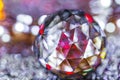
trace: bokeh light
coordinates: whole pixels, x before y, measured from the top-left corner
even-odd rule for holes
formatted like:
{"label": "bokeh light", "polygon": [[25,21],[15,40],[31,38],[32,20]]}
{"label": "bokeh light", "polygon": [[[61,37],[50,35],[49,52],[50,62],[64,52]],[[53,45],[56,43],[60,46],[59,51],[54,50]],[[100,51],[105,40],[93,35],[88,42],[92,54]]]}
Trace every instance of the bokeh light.
{"label": "bokeh light", "polygon": [[8,43],[11,39],[11,38],[9,34],[4,34],[3,36],[2,34],[1,40],[6,43],[7,41]]}
{"label": "bokeh light", "polygon": [[109,8],[111,6],[112,2],[112,0],[100,0],[101,4],[102,7],[105,8]]}
{"label": "bokeh light", "polygon": [[17,19],[17,21],[21,22],[27,25],[31,25],[33,21],[32,17],[29,15],[23,14],[19,14],[16,19]]}
{"label": "bokeh light", "polygon": [[1,21],[5,20],[6,16],[6,13],[4,11],[0,11],[0,21]]}
{"label": "bokeh light", "polygon": [[0,0],[0,11],[2,11],[4,7],[4,4],[2,0]]}
{"label": "bokeh light", "polygon": [[28,25],[24,25],[24,29],[23,32],[25,33],[29,33],[30,27]]}
{"label": "bokeh light", "polygon": [[3,26],[0,26],[0,36],[2,36],[5,32],[5,30]]}
{"label": "bokeh light", "polygon": [[24,24],[20,22],[16,22],[14,25],[13,30],[19,32],[23,32],[25,28],[25,25]]}
{"label": "bokeh light", "polygon": [[119,27],[120,29],[120,19],[117,19],[116,23],[117,27]]}
{"label": "bokeh light", "polygon": [[4,11],[4,5],[3,0],[0,0],[0,21],[5,20],[6,16],[5,12]]}
{"label": "bokeh light", "polygon": [[39,26],[35,25],[33,25],[31,29],[31,33],[34,35],[37,35],[39,31]]}
{"label": "bokeh light", "polygon": [[109,23],[108,22],[105,28],[105,29],[107,32],[112,33],[115,31],[116,27],[114,23],[110,22]]}

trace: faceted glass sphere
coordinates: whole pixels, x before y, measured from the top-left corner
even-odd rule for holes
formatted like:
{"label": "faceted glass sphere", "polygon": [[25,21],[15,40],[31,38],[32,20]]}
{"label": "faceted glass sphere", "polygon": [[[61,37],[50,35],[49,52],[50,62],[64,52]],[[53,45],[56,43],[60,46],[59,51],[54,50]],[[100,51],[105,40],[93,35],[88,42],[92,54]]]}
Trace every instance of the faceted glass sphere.
{"label": "faceted glass sphere", "polygon": [[78,10],[64,10],[47,16],[44,20],[40,26],[40,30],[38,35],[35,40],[34,45],[34,51],[37,56],[38,57],[41,64],[48,70],[56,74],[62,78],[63,78],[76,75],[84,75],[91,71],[91,70],[95,70],[100,63],[102,58],[103,60],[106,54],[105,51],[105,35],[104,33],[99,26],[94,20],[91,15],[88,14]]}

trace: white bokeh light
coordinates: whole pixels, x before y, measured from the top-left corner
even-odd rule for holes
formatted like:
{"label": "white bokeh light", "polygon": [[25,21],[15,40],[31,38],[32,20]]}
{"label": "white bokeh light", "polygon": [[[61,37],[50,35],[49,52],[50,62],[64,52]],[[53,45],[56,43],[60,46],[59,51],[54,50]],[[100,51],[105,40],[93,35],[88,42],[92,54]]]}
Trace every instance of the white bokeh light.
{"label": "white bokeh light", "polygon": [[35,25],[33,27],[32,25],[31,32],[33,35],[37,35],[39,31],[39,26]]}
{"label": "white bokeh light", "polygon": [[119,27],[120,29],[120,19],[117,19],[116,23],[117,27]]}
{"label": "white bokeh light", "polygon": [[16,20],[18,21],[23,22],[24,16],[23,14],[19,14],[18,16],[17,14]]}
{"label": "white bokeh light", "polygon": [[30,29],[28,25],[24,25],[24,29],[23,32],[28,33],[29,33],[29,29]]}
{"label": "white bokeh light", "polygon": [[5,28],[4,30],[3,26],[0,26],[0,36],[2,36],[5,32]]}
{"label": "white bokeh light", "polygon": [[112,2],[112,0],[100,0],[101,6],[105,8],[107,8],[111,6]]}
{"label": "white bokeh light", "polygon": [[25,25],[23,23],[17,22],[14,24],[14,30],[18,32],[23,32],[25,28]]}
{"label": "white bokeh light", "polygon": [[1,40],[4,42],[8,42],[12,39],[11,38],[9,34],[4,34],[3,36],[2,34]]}
{"label": "white bokeh light", "polygon": [[115,31],[116,27],[114,23],[110,22],[109,24],[108,22],[105,28],[106,31],[110,33],[113,33]]}
{"label": "white bokeh light", "polygon": [[29,15],[23,14],[19,14],[16,19],[17,19],[17,21],[21,22],[27,25],[31,25],[33,21],[33,18]]}
{"label": "white bokeh light", "polygon": [[31,16],[30,15],[26,15],[24,21],[25,24],[30,25],[32,24],[33,20]]}
{"label": "white bokeh light", "polygon": [[120,0],[115,0],[115,3],[119,5],[120,5]]}
{"label": "white bokeh light", "polygon": [[41,25],[44,21],[47,16],[48,15],[42,15],[38,20],[38,24]]}

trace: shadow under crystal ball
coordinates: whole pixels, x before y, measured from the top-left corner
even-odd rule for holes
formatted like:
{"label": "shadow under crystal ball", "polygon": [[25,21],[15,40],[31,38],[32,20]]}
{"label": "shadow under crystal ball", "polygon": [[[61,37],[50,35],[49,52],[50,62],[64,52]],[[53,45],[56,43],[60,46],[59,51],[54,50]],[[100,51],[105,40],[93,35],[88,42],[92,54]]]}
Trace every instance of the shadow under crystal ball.
{"label": "shadow under crystal ball", "polygon": [[106,55],[105,48],[105,34],[99,26],[94,20],[91,15],[79,10],[63,10],[52,14],[44,16],[44,20],[42,15],[41,20],[42,18],[43,22],[41,22],[39,33],[36,37],[34,44],[34,51],[37,56],[39,59],[40,65],[41,63],[43,67],[59,76],[59,77],[63,78],[76,75],[84,75],[91,71],[91,70],[95,70],[100,63],[102,59],[104,59]]}

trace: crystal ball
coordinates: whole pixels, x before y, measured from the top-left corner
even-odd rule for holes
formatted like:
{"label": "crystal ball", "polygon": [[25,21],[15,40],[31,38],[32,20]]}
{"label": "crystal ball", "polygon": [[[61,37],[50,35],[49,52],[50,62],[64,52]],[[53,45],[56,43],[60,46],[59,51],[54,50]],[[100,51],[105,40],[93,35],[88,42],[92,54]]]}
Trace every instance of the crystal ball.
{"label": "crystal ball", "polygon": [[40,63],[43,67],[62,78],[71,77],[75,75],[82,76],[86,75],[89,72],[96,69],[99,65],[100,64],[102,59],[104,59],[106,55],[105,42],[105,38],[106,36],[104,32],[100,27],[95,21],[91,15],[84,12],[80,10],[62,10],[46,16],[43,17],[45,18],[41,17],[41,21],[42,21],[40,25],[39,33],[36,37],[34,43],[34,51],[36,56],[37,56]]}

